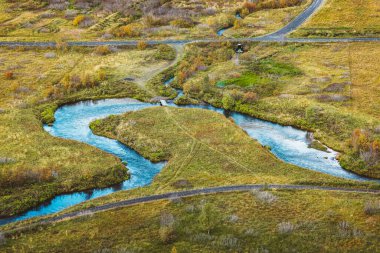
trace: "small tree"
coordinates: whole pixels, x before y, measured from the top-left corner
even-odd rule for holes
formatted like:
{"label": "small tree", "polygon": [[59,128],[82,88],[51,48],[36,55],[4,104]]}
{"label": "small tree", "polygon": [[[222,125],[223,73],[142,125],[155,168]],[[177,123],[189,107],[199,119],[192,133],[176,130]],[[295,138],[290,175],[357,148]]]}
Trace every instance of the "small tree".
{"label": "small tree", "polygon": [[215,210],[213,206],[209,203],[207,203],[202,207],[200,215],[198,219],[199,223],[200,226],[203,231],[207,231],[208,234],[216,227],[219,221],[219,215]]}
{"label": "small tree", "polygon": [[224,93],[223,96],[222,100],[223,108],[227,110],[232,110],[235,104],[235,100],[234,99],[229,93]]}

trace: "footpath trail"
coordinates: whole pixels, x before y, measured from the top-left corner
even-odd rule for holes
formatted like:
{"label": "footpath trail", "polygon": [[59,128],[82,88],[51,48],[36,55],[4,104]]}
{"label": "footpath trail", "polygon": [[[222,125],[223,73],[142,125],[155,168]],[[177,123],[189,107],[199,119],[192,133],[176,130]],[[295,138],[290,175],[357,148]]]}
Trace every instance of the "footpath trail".
{"label": "footpath trail", "polygon": [[167,69],[175,65],[182,59],[184,52],[184,45],[180,44],[176,45],[171,45],[171,47],[173,47],[176,52],[176,57],[174,60],[164,64],[158,68],[153,68],[141,77],[137,79],[134,81],[140,88],[144,90],[153,97],[157,95],[154,91],[146,87],[147,82],[153,77]]}
{"label": "footpath trail", "polygon": [[106,211],[117,208],[120,208],[162,200],[168,200],[195,196],[233,192],[244,192],[254,190],[282,189],[295,190],[311,190],[334,191],[342,192],[361,193],[380,194],[380,190],[364,189],[341,188],[335,187],[314,186],[306,185],[288,185],[268,184],[270,185],[262,184],[254,184],[252,185],[238,185],[214,187],[189,190],[174,192],[169,192],[167,193],[142,197],[119,201],[85,209],[83,210],[66,213],[41,220],[26,227],[20,227],[11,231],[20,230],[28,227],[38,225],[44,225],[84,216],[93,214],[99,212]]}

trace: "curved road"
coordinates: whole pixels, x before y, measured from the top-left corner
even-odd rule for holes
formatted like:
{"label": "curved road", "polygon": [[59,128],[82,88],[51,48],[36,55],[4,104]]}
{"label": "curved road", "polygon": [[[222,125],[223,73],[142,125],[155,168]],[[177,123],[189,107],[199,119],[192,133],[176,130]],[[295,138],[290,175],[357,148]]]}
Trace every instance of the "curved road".
{"label": "curved road", "polygon": [[[248,38],[237,38],[239,39],[231,38],[218,39],[180,40],[150,40],[145,42],[150,45],[165,44],[177,44],[200,43],[210,43],[227,41],[234,42],[299,42],[303,43],[312,42],[366,42],[373,41],[380,42],[380,38],[287,38],[286,35],[297,29],[300,26],[322,6],[325,0],[314,0],[311,5],[307,8],[287,25],[279,30],[273,33],[258,37]],[[74,41],[68,42],[68,46],[90,46],[90,47],[103,45],[114,46],[133,46],[138,44],[138,40],[126,40],[124,41]],[[36,47],[53,47],[57,44],[54,42],[14,42],[0,41],[0,46],[13,46]]]}
{"label": "curved road", "polygon": [[[52,223],[83,216],[103,211],[106,211],[117,208],[126,207],[138,204],[147,203],[160,200],[167,200],[186,197],[230,192],[241,192],[253,190],[272,189],[308,190],[338,191],[342,192],[365,193],[380,194],[380,190],[362,189],[343,188],[318,186],[302,185],[282,185],[272,184],[268,185],[262,184],[257,184],[253,185],[242,185],[224,186],[189,190],[146,196],[102,205],[88,208],[84,210],[71,212],[42,220],[31,225],[40,225]],[[18,230],[24,228],[24,226],[16,229]]]}

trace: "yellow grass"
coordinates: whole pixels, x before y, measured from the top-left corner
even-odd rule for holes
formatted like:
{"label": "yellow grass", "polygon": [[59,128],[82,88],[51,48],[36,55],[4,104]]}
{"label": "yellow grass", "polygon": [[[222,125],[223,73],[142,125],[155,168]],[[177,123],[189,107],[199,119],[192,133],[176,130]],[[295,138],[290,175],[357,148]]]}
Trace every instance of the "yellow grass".
{"label": "yellow grass", "polygon": [[380,2],[377,0],[326,0],[326,2],[319,12],[318,12],[305,23],[299,30],[294,33],[294,36],[339,36],[337,37],[346,36],[371,36],[380,37]]}

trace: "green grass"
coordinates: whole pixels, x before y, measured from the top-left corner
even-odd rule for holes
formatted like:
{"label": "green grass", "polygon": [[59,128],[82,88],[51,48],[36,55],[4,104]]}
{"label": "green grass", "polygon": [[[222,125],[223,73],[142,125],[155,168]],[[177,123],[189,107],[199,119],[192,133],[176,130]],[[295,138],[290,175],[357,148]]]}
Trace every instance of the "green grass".
{"label": "green grass", "polygon": [[349,181],[304,169],[282,162],[273,156],[268,150],[252,139],[241,129],[222,115],[211,111],[196,109],[184,109],[165,107],[156,107],[125,114],[121,116],[114,116],[92,123],[91,127],[94,133],[116,139],[131,147],[147,158],[155,162],[167,160],[168,164],[165,168],[156,178],[152,186],[160,189],[171,190],[176,189],[173,185],[177,180],[186,179],[195,187],[231,184],[252,183],[276,183],[344,185],[352,185]]}
{"label": "green grass", "polygon": [[236,78],[218,82],[216,86],[222,87],[230,85],[235,85],[241,87],[251,87],[263,85],[267,85],[270,81],[270,79],[263,77],[262,77],[255,73],[249,72],[247,72],[242,74],[242,76]]}
{"label": "green grass", "polygon": [[[365,210],[366,203],[374,203],[378,195],[314,191],[287,191],[279,190],[266,193],[231,193],[185,198],[178,201],[158,201],[89,215],[51,225],[47,225],[28,230],[22,230],[8,235],[0,248],[6,252],[54,252],[58,251],[69,252],[75,251],[88,252],[101,251],[170,252],[174,246],[178,252],[264,252],[338,252],[367,252],[377,252],[379,247],[378,241],[380,216],[367,214]],[[160,235],[166,226],[171,228],[171,240],[165,243]],[[288,233],[281,233],[280,225],[288,222],[291,226]],[[275,201],[269,203],[263,195],[275,195]],[[218,219],[211,219],[207,227],[203,217],[217,217]]]}
{"label": "green grass", "polygon": [[252,64],[251,67],[259,73],[265,74],[269,74],[283,76],[288,76],[292,77],[297,76],[302,74],[301,70],[290,63],[279,62],[274,60],[273,58],[268,58],[262,60],[257,63]]}

